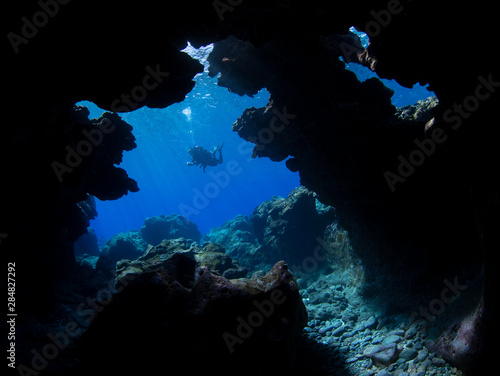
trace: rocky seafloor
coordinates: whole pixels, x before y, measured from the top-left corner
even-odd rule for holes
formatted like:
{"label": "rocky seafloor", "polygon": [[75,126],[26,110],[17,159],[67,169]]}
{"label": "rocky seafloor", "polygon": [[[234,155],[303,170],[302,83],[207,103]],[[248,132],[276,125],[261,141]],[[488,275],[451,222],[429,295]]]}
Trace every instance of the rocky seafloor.
{"label": "rocky seafloor", "polygon": [[[152,339],[151,334],[137,334],[132,307],[162,304],[162,300],[175,303],[175,307],[158,312],[152,307],[145,313],[144,320],[153,322],[139,328],[156,328],[158,336],[168,336],[176,347],[192,346],[194,356],[200,359],[211,359],[238,367],[249,359],[221,356],[225,351],[220,342],[220,334],[206,333],[203,328],[213,311],[205,311],[207,300],[220,310],[209,320],[212,327],[226,328],[232,316],[246,317],[249,308],[244,305],[234,311],[234,297],[252,290],[248,301],[265,301],[259,293],[247,286],[257,286],[267,279],[267,295],[283,283],[273,277],[273,270],[289,270],[297,286],[302,302],[295,299],[293,305],[269,316],[277,318],[275,326],[263,325],[253,344],[258,348],[267,348],[265,357],[261,351],[255,364],[254,374],[267,374],[259,368],[278,360],[287,365],[286,354],[297,353],[290,366],[281,368],[298,374],[323,375],[465,375],[460,368],[448,362],[435,352],[434,341],[456,312],[464,313],[477,302],[477,280],[445,279],[444,285],[433,289],[426,286],[417,294],[403,293],[382,273],[374,277],[365,273],[363,262],[352,247],[349,234],[338,225],[334,208],[320,204],[312,192],[300,186],[285,198],[275,197],[258,206],[250,217],[238,216],[202,237],[193,223],[177,215],[148,218],[140,230],[119,234],[109,240],[98,258],[89,255],[79,256],[80,264],[95,281],[99,275],[101,285],[110,278],[118,281],[131,276],[140,276],[136,294],[127,285],[125,297],[114,299],[109,306],[102,304],[90,321],[86,324],[81,305],[65,305],[68,320],[77,321],[84,330],[83,341],[77,340],[75,357],[79,362],[63,365],[89,371],[88,363],[97,359],[111,361],[110,370],[133,340],[144,338],[146,343]],[[157,278],[166,281],[168,293],[154,293]],[[196,275],[200,273],[211,277],[208,290]],[[225,344],[238,350],[240,344],[237,337]],[[157,235],[166,239],[158,244],[147,243],[145,238],[158,240]],[[196,307],[183,306],[185,293]],[[214,352],[200,351],[209,341]],[[178,332],[167,328],[172,324],[181,326]],[[156,346],[146,345],[146,349],[156,354]],[[162,346],[172,355],[171,344]],[[183,339],[187,334],[191,339],[187,345]],[[171,263],[175,257],[188,259]],[[447,303],[437,303],[436,295]],[[183,234],[189,239],[177,238],[177,234]],[[310,222],[302,221],[306,212]],[[443,295],[443,286],[450,289]],[[307,311],[306,318],[298,312]],[[284,259],[288,264],[280,264]]]}

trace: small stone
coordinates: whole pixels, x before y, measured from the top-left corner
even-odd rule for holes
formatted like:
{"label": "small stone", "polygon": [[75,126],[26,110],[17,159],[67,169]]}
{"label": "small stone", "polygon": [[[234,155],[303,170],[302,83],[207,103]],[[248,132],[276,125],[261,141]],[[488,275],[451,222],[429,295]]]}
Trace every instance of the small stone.
{"label": "small stone", "polygon": [[364,355],[371,359],[376,366],[387,366],[395,362],[398,358],[397,348],[395,344],[391,344],[387,345],[378,345],[367,348],[364,352]]}
{"label": "small stone", "polygon": [[444,359],[436,357],[435,356],[432,360],[432,364],[434,364],[436,366],[440,367],[445,365],[446,363]]}
{"label": "small stone", "polygon": [[399,343],[402,339],[402,337],[394,334],[392,335],[390,335],[385,338],[384,339],[382,342],[383,345],[388,345],[394,343]]}
{"label": "small stone", "polygon": [[406,332],[405,337],[406,338],[413,338],[417,333],[417,328],[414,326],[413,326]]}
{"label": "small stone", "polygon": [[389,376],[389,374],[387,370],[382,370],[376,374],[374,375],[377,376]]}
{"label": "small stone", "polygon": [[342,335],[342,339],[344,340],[350,338],[352,338],[355,333],[354,331],[348,331],[350,332],[346,332]]}
{"label": "small stone", "polygon": [[405,359],[403,360],[408,361],[412,360],[417,357],[418,353],[418,351],[410,348],[405,348],[400,354],[400,359]]}
{"label": "small stone", "polygon": [[402,329],[396,329],[394,330],[390,332],[389,331],[389,335],[394,335],[402,337],[404,337],[405,333],[406,332]]}
{"label": "small stone", "polygon": [[342,326],[336,329],[332,332],[332,336],[337,337],[341,336],[346,330],[346,329],[345,325]]}
{"label": "small stone", "polygon": [[424,361],[417,367],[417,372],[421,372],[425,373],[428,367],[432,364],[430,360],[428,359]]}
{"label": "small stone", "polygon": [[352,357],[350,357],[345,360],[345,361],[347,364],[355,362],[358,360],[358,357],[354,356]]}
{"label": "small stone", "polygon": [[373,338],[372,343],[373,345],[381,343],[383,341],[383,337],[380,336],[378,337]]}
{"label": "small stone", "polygon": [[424,348],[418,352],[418,354],[417,359],[421,362],[428,358],[429,352],[426,348]]}
{"label": "small stone", "polygon": [[332,327],[336,329],[337,328],[342,326],[343,324],[342,320],[336,319],[338,320],[336,320],[332,323]]}
{"label": "small stone", "polygon": [[378,323],[376,318],[374,317],[376,316],[372,316],[366,320],[362,323],[362,327],[365,329],[374,329],[376,328]]}
{"label": "small stone", "polygon": [[[409,365],[407,362],[404,362],[400,363],[397,369],[402,371],[406,371],[408,369]],[[398,363],[401,360],[403,359],[398,359]]]}
{"label": "small stone", "polygon": [[347,346],[343,346],[339,348],[339,352],[342,354],[344,354],[348,352],[350,348]]}
{"label": "small stone", "polygon": [[391,375],[396,376],[408,376],[408,373],[400,369],[398,369]]}

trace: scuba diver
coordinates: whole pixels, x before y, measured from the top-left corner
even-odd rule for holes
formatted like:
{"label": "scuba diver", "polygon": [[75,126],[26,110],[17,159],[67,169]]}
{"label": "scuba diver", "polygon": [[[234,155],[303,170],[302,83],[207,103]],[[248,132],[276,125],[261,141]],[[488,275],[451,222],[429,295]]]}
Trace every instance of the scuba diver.
{"label": "scuba diver", "polygon": [[[223,163],[222,151],[223,143],[219,146],[215,146],[213,151],[211,152],[204,148],[200,146],[195,146],[187,150],[190,155],[192,160],[186,164],[190,166],[197,165],[203,168],[204,173],[207,166],[215,166],[219,164]],[[219,158],[216,158],[217,151],[219,154]]]}

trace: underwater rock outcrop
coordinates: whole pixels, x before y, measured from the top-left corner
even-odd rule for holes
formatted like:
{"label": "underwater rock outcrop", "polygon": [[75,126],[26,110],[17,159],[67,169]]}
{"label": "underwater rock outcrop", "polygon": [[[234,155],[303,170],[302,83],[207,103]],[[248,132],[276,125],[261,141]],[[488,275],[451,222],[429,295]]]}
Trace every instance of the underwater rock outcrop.
{"label": "underwater rock outcrop", "polygon": [[168,216],[164,215],[147,218],[140,230],[143,240],[154,246],[160,244],[162,240],[167,239],[185,238],[194,240],[194,241],[199,242],[201,238],[201,234],[198,229],[196,224],[190,221],[181,215],[173,214]]}
{"label": "underwater rock outcrop", "polygon": [[203,243],[216,243],[220,244],[224,247],[227,254],[236,259],[244,266],[252,269],[261,264],[265,263],[265,255],[258,250],[260,246],[247,216],[237,215],[236,217],[219,227],[212,228],[209,233],[205,234],[202,240]]}
{"label": "underwater rock outcrop", "polygon": [[238,262],[225,253],[224,247],[219,244],[213,243],[206,243],[203,248],[202,252],[195,255],[195,259],[201,266],[205,266],[214,272],[228,279],[243,278],[247,276],[248,270],[240,266]]}
{"label": "underwater rock outcrop", "polygon": [[205,371],[207,367],[215,368],[220,375],[242,374],[247,375],[271,375],[278,371],[291,371],[298,340],[307,321],[307,314],[298,290],[297,283],[284,261],[280,261],[266,274],[256,279],[229,280],[214,273],[206,267],[199,267],[194,258],[195,246],[184,240],[162,242],[158,247],[151,247],[140,259],[133,262],[121,261],[117,274],[117,286],[121,286],[110,302],[92,323],[77,345],[80,363],[77,375],[86,374],[98,364],[101,371],[124,374],[157,372],[159,368],[174,373],[184,372],[194,374]]}
{"label": "underwater rock outcrop", "polygon": [[322,239],[326,226],[331,224],[335,216],[334,209],[330,207],[323,210],[317,210],[321,204],[317,202],[314,193],[303,187],[295,188],[286,198],[275,197],[255,208],[250,218],[251,225],[262,247],[259,251],[264,254],[268,262],[275,262],[275,260],[286,258],[292,264],[301,264],[303,260],[312,255],[314,250],[318,245],[318,238]]}
{"label": "underwater rock outcrop", "polygon": [[149,271],[153,270],[161,266],[163,262],[169,259],[169,257],[175,253],[182,253],[194,259],[198,265],[209,268],[212,272],[230,279],[235,278],[245,277],[247,273],[246,269],[240,267],[237,261],[225,254],[224,249],[221,245],[213,243],[206,243],[204,247],[200,248],[197,243],[185,238],[177,238],[179,239],[164,240],[156,246],[149,245],[146,251],[137,257],[123,258],[116,265],[116,277],[118,281],[126,275]]}
{"label": "underwater rock outcrop", "polygon": [[[377,78],[360,82],[348,72],[338,58],[346,47],[342,38],[331,37],[293,40],[293,45],[286,37],[271,39],[263,46],[256,48],[247,42],[230,39],[216,43],[211,60],[211,75],[221,72],[219,84],[239,93],[252,95],[258,87],[266,87],[272,95],[266,108],[250,108],[233,124],[233,128],[242,138],[255,144],[252,157],[267,157],[274,161],[286,160],[287,168],[300,174],[302,184],[316,193],[320,201],[336,208],[340,225],[348,231],[366,266],[366,273],[371,281],[384,274],[387,284],[408,287],[412,293],[418,293],[423,284],[438,289],[444,275],[460,275],[468,279],[481,271],[481,252],[472,251],[480,245],[490,258],[495,253],[491,247],[498,237],[491,230],[497,223],[498,205],[491,192],[492,177],[485,165],[498,158],[493,145],[478,149],[472,159],[465,158],[463,152],[469,145],[468,136],[476,147],[482,143],[481,132],[490,133],[485,127],[488,120],[462,110],[461,103],[478,103],[473,112],[479,108],[479,99],[472,94],[497,84],[489,70],[477,67],[483,75],[468,76],[465,86],[456,91],[448,89],[454,86],[452,69],[441,76],[435,72],[410,77],[397,76],[407,68],[399,64],[401,56],[393,55],[398,48],[392,42],[405,43],[403,33],[391,40],[392,51],[382,42],[368,47],[358,58],[382,76],[395,77],[409,87],[416,81],[431,83],[431,90],[439,81],[450,86],[435,90],[440,104],[433,100],[422,101],[411,108],[397,110],[391,104],[392,93]],[[479,210],[474,204],[465,210],[458,202],[471,202],[471,192],[486,205],[496,209]],[[419,270],[417,278],[404,285],[395,282],[415,269]],[[480,102],[484,113],[493,113],[493,101]],[[387,59],[383,65],[377,58],[362,60],[375,51]],[[489,276],[485,296],[492,295],[495,288]],[[477,128],[456,132],[466,121]],[[266,72],[255,81],[256,70]],[[480,241],[487,232],[492,241]],[[385,32],[372,38],[384,40]],[[391,23],[390,28],[396,27],[399,23]],[[477,221],[481,222],[478,233]]]}
{"label": "underwater rock outcrop", "polygon": [[111,277],[114,274],[116,263],[123,259],[135,260],[139,257],[146,251],[148,244],[143,240],[139,231],[134,230],[115,235],[109,240],[107,242],[100,254],[96,266],[96,270],[100,270]]}
{"label": "underwater rock outcrop", "polygon": [[118,234],[111,238],[103,249],[99,257],[97,264],[97,269],[107,273],[113,274],[117,262],[123,259],[135,260],[143,254],[148,248],[148,244],[153,245],[159,245],[164,239],[171,239],[184,238],[199,242],[201,235],[195,224],[184,217],[176,214],[168,215],[162,215],[145,219],[144,223],[140,230],[134,230]]}

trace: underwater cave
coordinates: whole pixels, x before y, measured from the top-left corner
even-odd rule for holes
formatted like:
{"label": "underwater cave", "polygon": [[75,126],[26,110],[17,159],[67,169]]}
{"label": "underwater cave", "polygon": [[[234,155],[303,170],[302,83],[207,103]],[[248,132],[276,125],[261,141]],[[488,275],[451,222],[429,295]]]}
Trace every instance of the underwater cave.
{"label": "underwater cave", "polygon": [[150,1],[135,4],[40,0],[7,5],[4,29],[6,107],[0,151],[3,171],[0,249],[6,297],[5,368],[14,375],[168,374],[271,375],[279,372],[294,375],[335,376],[483,375],[495,367],[497,284],[494,256],[499,247],[500,209],[495,118],[500,84],[500,73],[493,52],[496,18],[492,3],[448,3],[438,7],[429,1],[401,0],[303,3],[298,1],[188,0],[172,6]]}

